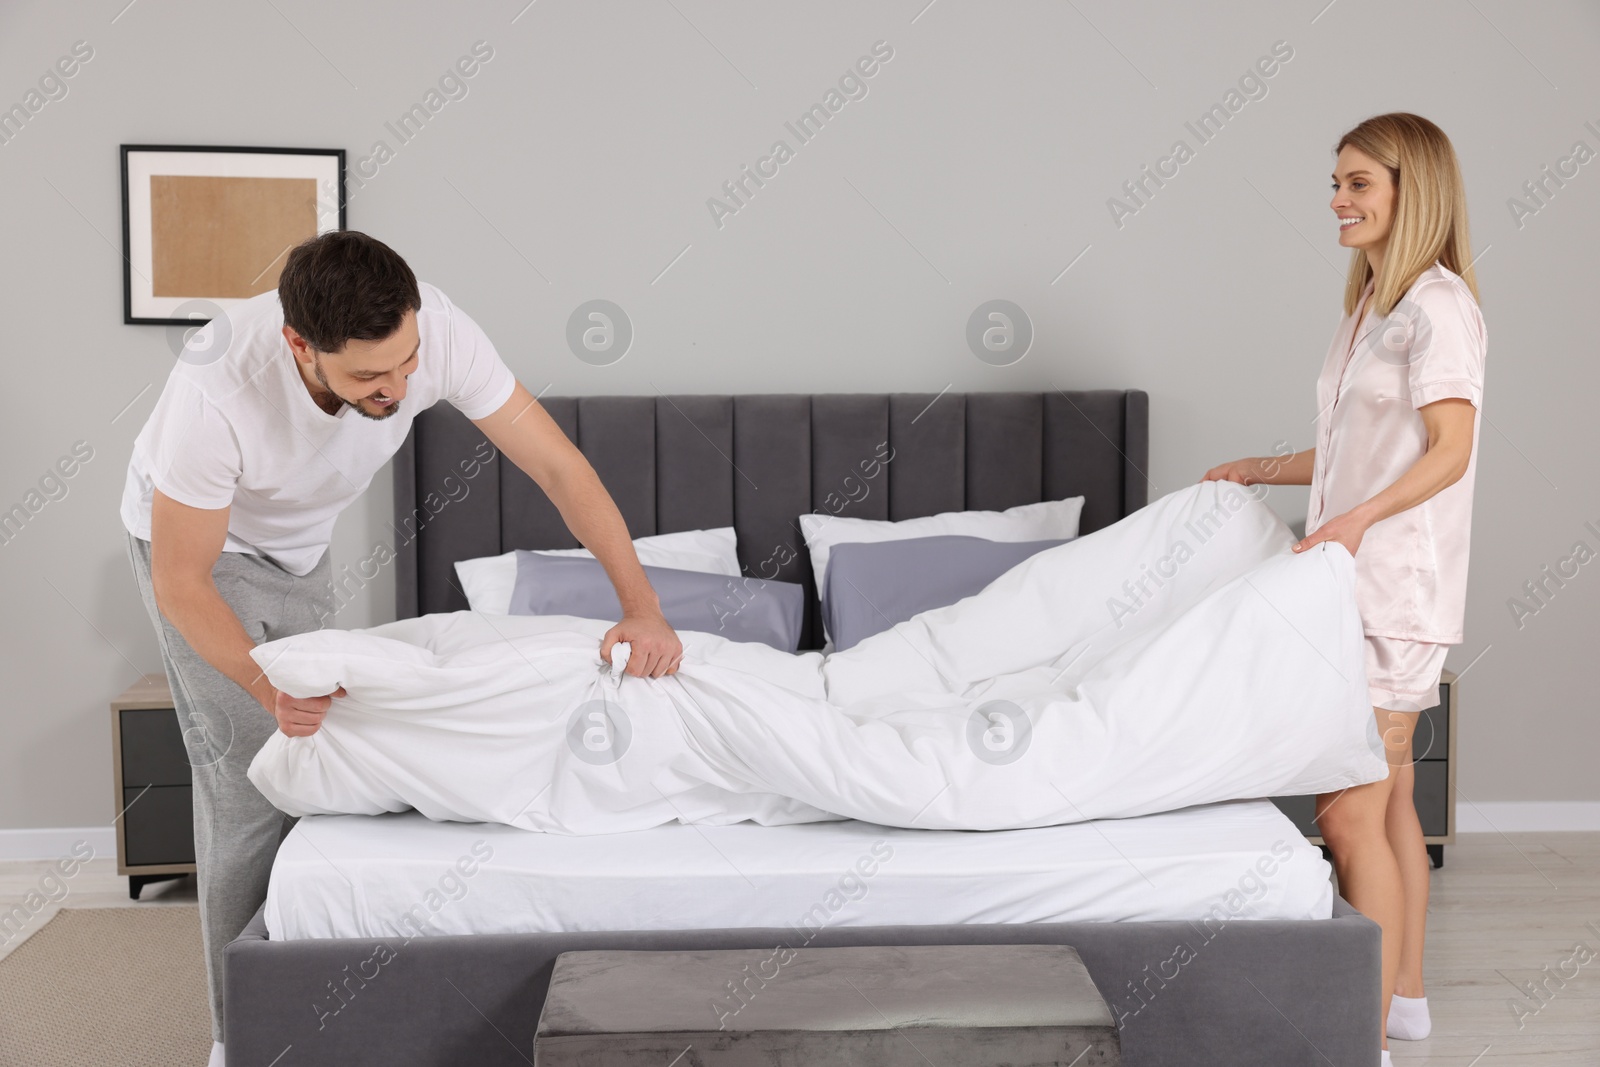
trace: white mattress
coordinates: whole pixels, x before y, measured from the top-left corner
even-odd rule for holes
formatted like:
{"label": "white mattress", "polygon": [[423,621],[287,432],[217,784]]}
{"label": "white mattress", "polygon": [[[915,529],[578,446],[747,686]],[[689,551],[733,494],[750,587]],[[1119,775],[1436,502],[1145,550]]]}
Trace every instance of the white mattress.
{"label": "white mattress", "polygon": [[418,814],[306,816],[283,841],[275,861],[264,915],[272,939],[572,931],[818,927],[1090,921],[1329,918],[1332,904],[1329,865],[1269,800],[1232,801],[1134,818],[991,832],[896,829],[851,820],[782,826],[674,824],[623,834],[571,837],[528,831],[497,824],[433,822]]}

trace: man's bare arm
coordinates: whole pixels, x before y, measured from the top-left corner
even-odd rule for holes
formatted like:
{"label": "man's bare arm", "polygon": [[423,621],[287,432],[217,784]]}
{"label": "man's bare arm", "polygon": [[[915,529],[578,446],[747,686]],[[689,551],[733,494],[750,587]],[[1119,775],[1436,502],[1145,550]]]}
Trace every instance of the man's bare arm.
{"label": "man's bare arm", "polygon": [[229,509],[201,509],[182,504],[156,490],[153,495],[151,525],[152,587],[159,610],[203,659],[252,695],[276,719],[286,735],[301,736],[315,732],[331,700],[326,696],[295,700],[276,691],[249,653],[256,645],[235,613],[217,590],[211,573],[227,537]]}
{"label": "man's bare arm", "polygon": [[211,572],[220,556],[228,528],[229,508],[201,509],[179,503],[155,490],[151,519],[152,581],[157,606],[197,653],[220,672],[248,691],[269,711],[276,692],[249,654],[256,644],[215,586]]}
{"label": "man's bare arm", "polygon": [[605,658],[616,641],[628,641],[633,649],[626,673],[654,677],[674,672],[682,653],[682,644],[661,613],[659,601],[640,564],[620,513],[589,462],[519,381],[508,401],[493,413],[475,422],[492,443],[537,483],[555,505],[569,529],[601,563],[616,590],[624,618],[603,638],[601,654]]}

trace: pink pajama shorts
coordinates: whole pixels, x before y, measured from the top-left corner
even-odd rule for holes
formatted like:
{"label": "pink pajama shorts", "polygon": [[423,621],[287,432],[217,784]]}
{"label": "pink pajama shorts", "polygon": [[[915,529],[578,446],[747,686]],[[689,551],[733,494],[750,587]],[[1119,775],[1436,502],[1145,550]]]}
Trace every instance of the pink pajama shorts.
{"label": "pink pajama shorts", "polygon": [[1438,692],[1443,664],[1450,645],[1368,635],[1365,639],[1366,660],[1370,702],[1374,708],[1407,712],[1419,712],[1440,704]]}

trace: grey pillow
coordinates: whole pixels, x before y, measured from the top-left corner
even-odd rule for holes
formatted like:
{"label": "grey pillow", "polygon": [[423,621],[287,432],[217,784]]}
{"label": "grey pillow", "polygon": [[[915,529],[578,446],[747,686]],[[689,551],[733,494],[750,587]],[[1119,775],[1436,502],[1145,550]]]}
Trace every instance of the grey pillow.
{"label": "grey pillow", "polygon": [[944,607],[977,593],[1007,571],[1036,553],[1064,544],[1065,540],[1002,542],[972,536],[946,535],[875,543],[842,543],[831,549],[822,595],[823,613],[836,651],[842,651],[921,612]]}
{"label": "grey pillow", "polygon": [[[790,653],[797,650],[804,606],[804,589],[798,584],[650,566],[642,567],[660,599],[663,616],[676,629],[711,633],[733,641],[759,642]],[[597,560],[579,557],[553,557],[526,550],[516,551],[517,573],[509,608],[509,615],[566,615],[613,621],[621,618],[621,603],[602,565]]]}

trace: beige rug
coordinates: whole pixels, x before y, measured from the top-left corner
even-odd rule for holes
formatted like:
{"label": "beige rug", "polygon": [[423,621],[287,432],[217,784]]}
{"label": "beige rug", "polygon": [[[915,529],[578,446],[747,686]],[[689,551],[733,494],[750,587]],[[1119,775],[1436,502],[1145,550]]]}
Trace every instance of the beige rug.
{"label": "beige rug", "polygon": [[0,962],[0,1066],[9,1067],[205,1067],[210,1051],[210,1025],[198,908],[189,904],[149,907],[65,908]]}

